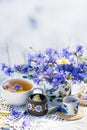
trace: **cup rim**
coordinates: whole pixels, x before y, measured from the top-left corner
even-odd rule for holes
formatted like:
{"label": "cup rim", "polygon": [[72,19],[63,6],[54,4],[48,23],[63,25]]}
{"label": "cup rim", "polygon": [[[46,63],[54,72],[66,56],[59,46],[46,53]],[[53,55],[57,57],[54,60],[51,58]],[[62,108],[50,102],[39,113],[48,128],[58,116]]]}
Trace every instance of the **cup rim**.
{"label": "cup rim", "polygon": [[[79,98],[77,96],[69,95],[67,97],[66,95],[63,99],[63,103],[72,104],[79,103]],[[69,102],[65,101],[68,97],[69,98],[72,97],[78,101],[73,102]]]}
{"label": "cup rim", "polygon": [[[2,80],[1,86],[2,87],[0,87],[2,91],[6,92],[6,93],[19,95],[20,94],[26,93],[32,90],[35,85],[31,80],[22,78],[23,77],[12,77],[7,79],[3,81]],[[7,81],[11,81],[9,80],[20,80],[27,81],[28,84],[29,82],[32,86],[32,88],[26,91],[18,93],[16,91],[15,93],[13,92],[8,91],[3,88],[3,84],[7,82]]]}

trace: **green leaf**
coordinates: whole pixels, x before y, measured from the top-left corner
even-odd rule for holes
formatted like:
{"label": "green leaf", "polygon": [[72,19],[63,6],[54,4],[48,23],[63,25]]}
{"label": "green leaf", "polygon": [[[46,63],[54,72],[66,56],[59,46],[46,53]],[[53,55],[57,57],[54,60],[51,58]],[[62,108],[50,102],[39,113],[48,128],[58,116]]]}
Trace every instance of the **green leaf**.
{"label": "green leaf", "polygon": [[49,115],[55,113],[56,112],[56,108],[51,108],[48,112],[47,114]]}

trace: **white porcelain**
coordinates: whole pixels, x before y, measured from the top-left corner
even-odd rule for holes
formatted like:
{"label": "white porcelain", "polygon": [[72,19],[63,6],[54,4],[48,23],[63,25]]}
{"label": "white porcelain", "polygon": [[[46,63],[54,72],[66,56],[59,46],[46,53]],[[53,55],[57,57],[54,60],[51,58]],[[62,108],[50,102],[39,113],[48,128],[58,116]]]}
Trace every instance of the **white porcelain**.
{"label": "white porcelain", "polygon": [[66,115],[76,115],[78,112],[79,103],[79,99],[75,96],[71,96],[73,95],[64,97],[62,104],[62,112]]}
{"label": "white porcelain", "polygon": [[71,87],[70,83],[66,83],[68,84],[63,84],[59,85],[57,89],[54,89],[52,85],[48,84],[46,84],[44,90],[45,88],[45,92],[47,96],[47,98],[50,104],[55,106],[59,106],[61,103],[63,99],[66,95],[70,95],[71,93]]}
{"label": "white porcelain", "polygon": [[[32,90],[34,87],[33,81],[32,83],[30,80],[22,78],[10,78],[1,83],[1,96],[5,101],[5,103],[9,105],[13,105],[17,106],[26,104],[27,101],[30,94],[31,94]],[[11,80],[20,80],[25,81],[31,85],[32,87],[33,88],[29,90],[24,92],[17,93],[15,92],[16,93],[7,91],[3,88],[3,84],[4,84],[9,81],[13,81]]]}

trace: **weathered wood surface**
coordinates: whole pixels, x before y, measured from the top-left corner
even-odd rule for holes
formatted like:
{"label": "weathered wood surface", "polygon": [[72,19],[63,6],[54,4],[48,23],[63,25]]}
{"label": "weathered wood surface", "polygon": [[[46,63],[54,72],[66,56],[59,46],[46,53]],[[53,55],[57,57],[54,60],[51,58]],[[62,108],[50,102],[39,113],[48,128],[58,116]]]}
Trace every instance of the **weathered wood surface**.
{"label": "weathered wood surface", "polygon": [[[13,44],[9,43],[5,42],[7,43],[0,43],[0,64],[3,63],[5,63],[9,65],[17,64],[21,64],[25,63],[25,53],[26,53],[24,49],[23,51],[23,48],[18,44]],[[0,69],[0,82],[7,78],[8,78],[3,72],[2,73]]]}

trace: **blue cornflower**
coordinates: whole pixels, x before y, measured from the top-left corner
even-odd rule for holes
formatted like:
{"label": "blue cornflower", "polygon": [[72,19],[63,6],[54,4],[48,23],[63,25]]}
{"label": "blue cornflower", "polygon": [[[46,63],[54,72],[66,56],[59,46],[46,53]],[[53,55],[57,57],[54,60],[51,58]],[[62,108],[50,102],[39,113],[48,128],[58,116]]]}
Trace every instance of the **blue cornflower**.
{"label": "blue cornflower", "polygon": [[5,89],[8,89],[12,87],[8,85],[7,85],[2,87]]}
{"label": "blue cornflower", "polygon": [[47,55],[51,55],[53,51],[53,49],[51,48],[47,48],[45,51],[45,52]]}
{"label": "blue cornflower", "polygon": [[15,118],[19,118],[21,116],[21,112],[16,108],[13,108],[11,112],[11,115],[15,117]]}
{"label": "blue cornflower", "polygon": [[22,127],[24,128],[28,127],[28,129],[31,125],[31,118],[27,118],[29,119],[25,119],[22,123]]}
{"label": "blue cornflower", "polygon": [[69,70],[69,66],[71,65],[68,64],[65,64],[61,65],[63,72],[68,71]]}
{"label": "blue cornflower", "polygon": [[73,72],[71,74],[72,77],[74,77],[74,80],[79,81],[83,81],[85,77],[85,72],[82,72],[84,71],[79,68],[74,68]]}
{"label": "blue cornflower", "polygon": [[62,67],[65,72],[69,72],[72,73],[72,71],[73,71],[75,67],[73,65],[65,64],[66,65],[62,65]]}
{"label": "blue cornflower", "polygon": [[56,57],[54,56],[50,56],[48,62],[49,63],[53,64],[56,63]]}
{"label": "blue cornflower", "polygon": [[23,89],[23,87],[17,84],[14,86],[14,90],[17,90],[15,91]]}
{"label": "blue cornflower", "polygon": [[56,68],[56,70],[60,72],[64,70],[63,69],[62,65],[57,65]]}
{"label": "blue cornflower", "polygon": [[22,72],[21,71],[21,65],[14,65],[15,72],[16,71]]}
{"label": "blue cornflower", "polygon": [[28,64],[24,65],[14,65],[15,72],[19,72],[23,74],[28,74],[28,72],[32,70],[32,66],[31,66]]}
{"label": "blue cornflower", "polygon": [[56,77],[58,82],[61,83],[61,84],[66,82],[65,75],[61,74],[57,74]]}
{"label": "blue cornflower", "polygon": [[28,69],[29,66],[26,64],[27,65],[23,65],[21,70],[23,74],[28,74],[29,67]]}
{"label": "blue cornflower", "polygon": [[39,59],[45,58],[44,57],[44,55],[40,52],[39,52],[35,54],[35,57]]}
{"label": "blue cornflower", "polygon": [[87,64],[83,63],[79,63],[78,61],[78,66],[80,69],[85,71],[87,68]]}
{"label": "blue cornflower", "polygon": [[44,65],[41,67],[42,71],[46,71],[49,67],[49,65],[47,64],[45,65]]}
{"label": "blue cornflower", "polygon": [[39,79],[40,78],[35,76],[33,80],[36,84],[38,84],[42,81]]}
{"label": "blue cornflower", "polygon": [[51,71],[50,67],[44,68],[43,66],[42,69],[44,71],[42,71],[44,75],[45,76],[49,76],[51,74],[52,70]]}
{"label": "blue cornflower", "polygon": [[52,77],[51,79],[49,76],[48,81],[55,89],[59,87],[60,84],[66,83],[65,75],[61,74],[55,74],[57,75],[52,74],[54,75],[51,74],[51,78]]}
{"label": "blue cornflower", "polygon": [[60,53],[61,57],[65,57],[65,58],[69,59],[69,58],[72,54],[73,53],[69,51],[69,47],[62,49],[62,53],[61,54]]}
{"label": "blue cornflower", "polygon": [[1,63],[1,68],[2,72],[6,67],[7,69],[7,65],[5,63]]}
{"label": "blue cornflower", "polygon": [[78,81],[83,81],[85,77],[84,75],[80,74],[79,73],[76,77]]}
{"label": "blue cornflower", "polygon": [[4,71],[6,75],[10,76],[10,75],[14,73],[14,68],[8,67],[4,70]]}
{"label": "blue cornflower", "polygon": [[58,50],[57,49],[47,48],[45,51],[45,53],[49,56],[59,55],[58,54]]}
{"label": "blue cornflower", "polygon": [[83,54],[84,50],[83,51],[83,46],[79,45],[77,45],[76,49],[76,53],[78,53],[78,52],[82,54]]}

